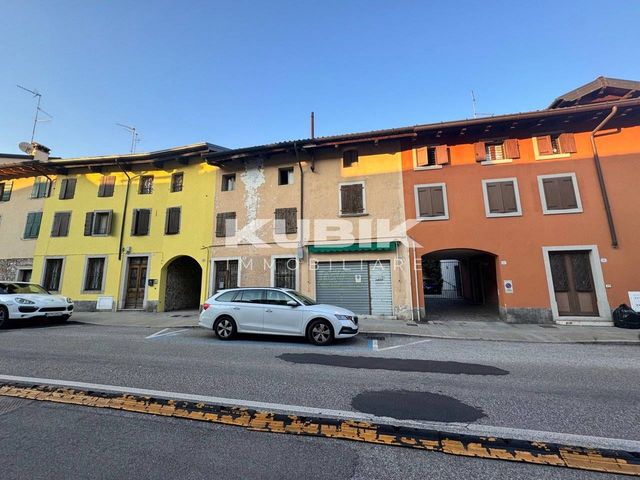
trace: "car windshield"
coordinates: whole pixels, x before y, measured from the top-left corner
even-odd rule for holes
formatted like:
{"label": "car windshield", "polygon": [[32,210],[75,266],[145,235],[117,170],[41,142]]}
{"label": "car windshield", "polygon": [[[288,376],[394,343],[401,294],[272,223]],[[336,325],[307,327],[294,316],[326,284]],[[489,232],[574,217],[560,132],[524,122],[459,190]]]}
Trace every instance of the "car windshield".
{"label": "car windshield", "polygon": [[0,283],[0,295],[4,294],[8,295],[17,294],[40,294],[47,295],[49,294],[45,289],[38,285],[34,284],[8,283]]}
{"label": "car windshield", "polygon": [[290,290],[286,292],[295,298],[304,305],[308,306],[311,305],[316,305],[316,302],[312,299],[295,291]]}

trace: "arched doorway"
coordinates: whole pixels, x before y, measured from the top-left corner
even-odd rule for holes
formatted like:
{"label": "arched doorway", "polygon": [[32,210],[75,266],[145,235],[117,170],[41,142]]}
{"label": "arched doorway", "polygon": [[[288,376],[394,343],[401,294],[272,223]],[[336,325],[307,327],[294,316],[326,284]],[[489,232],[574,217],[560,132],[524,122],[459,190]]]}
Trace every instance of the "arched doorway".
{"label": "arched doorway", "polygon": [[202,268],[196,260],[188,256],[181,256],[174,259],[163,268],[166,270],[165,281],[164,298],[164,311],[169,311],[195,309],[199,308],[200,302],[202,275]]}
{"label": "arched doorway", "polygon": [[496,268],[497,257],[493,253],[472,249],[445,249],[422,255],[423,290],[426,314],[428,319],[475,320],[481,320],[488,321],[499,320],[499,309]]}

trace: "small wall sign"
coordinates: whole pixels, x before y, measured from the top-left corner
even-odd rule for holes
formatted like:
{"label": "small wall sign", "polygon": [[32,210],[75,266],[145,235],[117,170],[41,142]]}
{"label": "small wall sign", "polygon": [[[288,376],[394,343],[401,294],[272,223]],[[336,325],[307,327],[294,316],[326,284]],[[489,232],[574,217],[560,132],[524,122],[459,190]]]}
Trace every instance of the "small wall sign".
{"label": "small wall sign", "polygon": [[513,282],[510,280],[505,280],[504,283],[504,287],[505,293],[513,294]]}

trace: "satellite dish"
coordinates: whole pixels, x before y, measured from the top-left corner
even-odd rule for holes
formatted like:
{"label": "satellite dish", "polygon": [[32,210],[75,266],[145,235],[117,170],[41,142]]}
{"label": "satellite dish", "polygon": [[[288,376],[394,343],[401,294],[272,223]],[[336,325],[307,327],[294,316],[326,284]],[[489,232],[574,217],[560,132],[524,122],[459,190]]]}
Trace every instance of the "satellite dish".
{"label": "satellite dish", "polygon": [[33,148],[31,143],[25,142],[20,142],[19,145],[18,144],[20,150],[30,155],[31,155],[32,150]]}

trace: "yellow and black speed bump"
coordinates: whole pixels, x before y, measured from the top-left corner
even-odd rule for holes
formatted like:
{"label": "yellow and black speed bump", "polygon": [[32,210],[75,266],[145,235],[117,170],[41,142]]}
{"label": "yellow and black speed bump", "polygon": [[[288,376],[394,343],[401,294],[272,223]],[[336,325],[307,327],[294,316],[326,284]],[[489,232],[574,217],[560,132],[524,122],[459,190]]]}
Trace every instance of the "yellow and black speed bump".
{"label": "yellow and black speed bump", "polygon": [[256,431],[292,434],[340,439],[394,446],[399,446],[457,455],[522,462],[612,473],[640,476],[640,452],[605,449],[596,449],[567,445],[454,433],[434,430],[319,417],[288,415],[227,406],[105,392],[12,382],[0,384],[0,395],[35,400],[120,410],[238,426]]}

